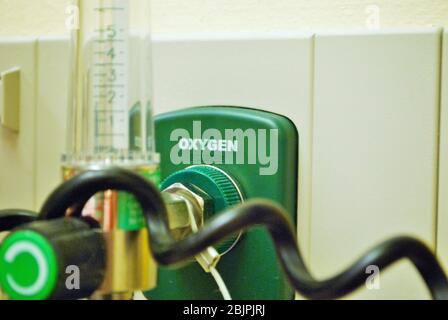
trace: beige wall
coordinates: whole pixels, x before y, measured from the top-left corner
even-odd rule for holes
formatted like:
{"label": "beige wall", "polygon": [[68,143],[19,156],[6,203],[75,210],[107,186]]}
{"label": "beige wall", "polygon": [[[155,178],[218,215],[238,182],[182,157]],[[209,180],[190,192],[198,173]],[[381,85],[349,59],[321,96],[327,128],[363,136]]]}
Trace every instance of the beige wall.
{"label": "beige wall", "polygon": [[[253,31],[303,30],[337,28],[366,28],[379,22],[381,27],[427,26],[448,26],[448,0],[304,0],[153,0],[153,28],[155,32],[208,32]],[[0,0],[0,35],[57,35],[65,32],[65,7],[69,0]]]}

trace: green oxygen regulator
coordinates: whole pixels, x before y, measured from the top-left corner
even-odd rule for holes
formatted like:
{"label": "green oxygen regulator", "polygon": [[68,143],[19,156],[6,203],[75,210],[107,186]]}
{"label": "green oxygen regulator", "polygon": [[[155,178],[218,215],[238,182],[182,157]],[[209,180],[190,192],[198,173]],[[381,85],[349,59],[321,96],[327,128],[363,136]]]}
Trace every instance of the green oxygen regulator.
{"label": "green oxygen regulator", "polygon": [[[232,298],[244,300],[293,299],[296,291],[309,299],[334,299],[348,295],[366,282],[366,269],[373,264],[383,269],[403,258],[409,259],[416,267],[434,299],[448,299],[448,280],[436,258],[428,248],[418,240],[407,237],[397,237],[373,247],[348,268],[331,278],[321,281],[315,279],[307,268],[299,249],[296,236],[297,187],[299,139],[297,130],[291,121],[280,115],[248,108],[214,106],[187,109],[162,115],[156,118],[157,149],[161,157],[161,177],[155,171],[149,176],[150,169],[136,172],[114,166],[86,170],[69,178],[50,195],[38,214],[22,210],[0,210],[0,284],[3,299],[28,300],[61,299],[133,299],[136,292],[143,292],[146,298],[183,300]],[[93,202],[96,206],[103,205],[104,213],[115,213],[105,220],[89,213],[88,206]],[[142,124],[141,112],[131,112],[130,123]],[[136,144],[137,126],[130,125],[130,144]]]}
{"label": "green oxygen regulator", "polygon": [[[293,123],[285,117],[275,114],[252,109],[216,107],[194,108],[162,115],[156,118],[156,133],[157,149],[161,156],[161,170],[164,180],[161,186],[163,190],[179,184],[200,195],[204,193],[211,201],[213,209],[205,213],[204,221],[230,207],[254,198],[269,199],[285,207],[291,222],[296,227],[298,159],[298,132]],[[275,249],[269,236],[263,229],[259,228],[233,236],[217,247],[221,257],[218,267],[234,299],[293,299],[294,291],[288,282],[276,257]],[[146,293],[147,298],[162,299],[218,299],[222,297],[212,278],[204,272],[199,264],[193,263],[179,269],[160,268],[158,287]]]}

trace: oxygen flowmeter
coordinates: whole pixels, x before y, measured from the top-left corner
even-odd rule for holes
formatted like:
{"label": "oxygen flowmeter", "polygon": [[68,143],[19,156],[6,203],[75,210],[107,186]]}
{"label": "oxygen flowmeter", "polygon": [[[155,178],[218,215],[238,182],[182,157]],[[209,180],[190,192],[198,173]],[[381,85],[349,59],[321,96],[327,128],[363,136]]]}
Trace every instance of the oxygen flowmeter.
{"label": "oxygen flowmeter", "polygon": [[[92,170],[100,170],[118,166],[136,172],[158,184],[159,180],[159,159],[155,152],[151,100],[151,50],[149,0],[79,0],[75,2],[79,9],[79,28],[73,32],[72,47],[73,60],[71,80],[72,84],[68,131],[69,136],[68,147],[62,162],[64,179],[67,180],[83,171]],[[82,215],[90,217],[98,222],[106,235],[108,250],[108,265],[106,279],[100,291],[106,295],[113,294],[118,298],[130,297],[132,291],[147,289],[155,286],[156,278],[155,265],[150,256],[147,244],[147,231],[138,205],[132,196],[110,190],[97,194],[87,203]],[[130,114],[139,118],[138,123],[129,121]]]}

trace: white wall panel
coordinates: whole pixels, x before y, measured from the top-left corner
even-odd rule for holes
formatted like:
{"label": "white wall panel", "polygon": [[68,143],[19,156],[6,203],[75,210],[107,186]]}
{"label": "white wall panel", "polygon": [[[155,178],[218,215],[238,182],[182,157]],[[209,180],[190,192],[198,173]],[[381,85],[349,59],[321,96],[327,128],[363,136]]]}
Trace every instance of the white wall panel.
{"label": "white wall panel", "polygon": [[445,30],[443,37],[442,66],[441,79],[441,107],[440,130],[440,151],[439,174],[438,212],[438,232],[437,251],[440,258],[444,265],[448,267],[448,30]]}
{"label": "white wall panel", "polygon": [[4,208],[15,207],[27,209],[33,209],[35,205],[35,138],[34,134],[35,122],[35,98],[36,88],[35,49],[36,45],[34,40],[26,39],[14,39],[2,38],[0,41],[0,71],[5,71],[18,66],[21,70],[21,82],[20,129],[18,133],[12,132],[0,126],[0,208]]}
{"label": "white wall panel", "polygon": [[69,74],[69,42],[63,38],[41,38],[38,43],[37,56],[38,69],[39,71],[37,80],[38,86],[36,122],[36,137],[38,141],[36,151],[36,197],[37,207],[39,208],[54,188],[61,182],[62,174],[60,167],[61,156],[65,146],[66,140],[66,130],[67,98]]}
{"label": "white wall panel", "polygon": [[[320,34],[316,36],[315,52],[314,135],[312,191],[311,265],[319,277],[328,276],[341,269],[371,246],[389,237],[402,234],[416,236],[435,248],[438,145],[440,42],[440,29],[427,29],[375,34]],[[381,290],[365,290],[353,298],[393,298],[408,299],[428,297],[427,291],[415,270],[406,263],[401,264],[382,275]]]}

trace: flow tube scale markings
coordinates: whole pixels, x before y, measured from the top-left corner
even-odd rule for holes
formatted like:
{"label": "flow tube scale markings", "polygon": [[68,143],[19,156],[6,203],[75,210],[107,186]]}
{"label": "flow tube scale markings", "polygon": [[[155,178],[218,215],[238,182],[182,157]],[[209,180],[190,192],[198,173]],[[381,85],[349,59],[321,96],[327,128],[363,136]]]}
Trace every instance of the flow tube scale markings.
{"label": "flow tube scale markings", "polygon": [[98,152],[113,152],[119,150],[127,150],[129,145],[128,101],[129,61],[129,5],[128,1],[116,0],[100,1],[95,10],[99,27],[95,32],[93,67],[93,86],[92,90],[95,109],[95,146]]}

